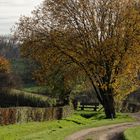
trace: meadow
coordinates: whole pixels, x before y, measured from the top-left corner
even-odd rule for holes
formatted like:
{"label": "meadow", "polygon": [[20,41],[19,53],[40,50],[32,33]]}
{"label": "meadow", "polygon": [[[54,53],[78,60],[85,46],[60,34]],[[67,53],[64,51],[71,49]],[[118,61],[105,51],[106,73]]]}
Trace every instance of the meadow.
{"label": "meadow", "polygon": [[44,122],[32,122],[24,124],[20,124],[5,126],[1,126],[0,129],[0,140],[32,140],[64,140],[65,137],[73,133],[82,129],[94,127],[103,126],[111,124],[115,124],[119,123],[135,121],[127,115],[117,114],[117,118],[113,120],[109,119],[105,119],[104,113],[102,112],[96,112],[90,111],[86,110],[88,111],[75,111],[75,112],[72,116],[65,118],[61,120],[50,121]]}

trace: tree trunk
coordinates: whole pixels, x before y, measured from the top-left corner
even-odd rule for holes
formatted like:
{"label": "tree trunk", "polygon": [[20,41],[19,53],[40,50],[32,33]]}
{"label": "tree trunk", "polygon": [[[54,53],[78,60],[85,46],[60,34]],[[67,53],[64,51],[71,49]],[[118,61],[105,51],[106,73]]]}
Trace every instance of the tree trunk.
{"label": "tree trunk", "polygon": [[[116,117],[116,112],[115,112],[115,105],[114,105],[114,102],[112,101],[112,99],[111,99],[112,97],[109,100],[107,98],[108,102],[104,102],[103,108],[104,107],[105,115],[106,115],[106,118],[111,118],[112,119]],[[107,97],[108,98],[108,97]]]}
{"label": "tree trunk", "polygon": [[103,101],[103,105],[102,103],[106,117],[107,118],[108,118],[112,119],[116,117],[115,106],[115,104],[112,90],[111,89],[107,89],[109,90],[103,91],[101,93]]}

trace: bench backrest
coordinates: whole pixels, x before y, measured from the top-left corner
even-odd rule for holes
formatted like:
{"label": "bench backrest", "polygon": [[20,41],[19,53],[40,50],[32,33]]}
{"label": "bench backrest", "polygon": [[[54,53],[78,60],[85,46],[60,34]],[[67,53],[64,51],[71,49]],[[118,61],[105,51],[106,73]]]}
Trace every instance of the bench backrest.
{"label": "bench backrest", "polygon": [[95,106],[99,106],[99,103],[82,103],[84,102],[80,103],[80,105],[90,105]]}

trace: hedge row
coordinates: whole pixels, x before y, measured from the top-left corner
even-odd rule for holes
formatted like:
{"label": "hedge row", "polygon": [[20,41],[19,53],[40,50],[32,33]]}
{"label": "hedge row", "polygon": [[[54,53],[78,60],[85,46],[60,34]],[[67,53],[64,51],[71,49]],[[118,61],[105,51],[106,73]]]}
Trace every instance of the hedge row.
{"label": "hedge row", "polygon": [[0,108],[0,124],[2,125],[6,125],[18,123],[21,123],[35,121],[44,121],[60,119],[64,118],[70,115],[73,111],[71,107],[69,106],[65,106],[63,107],[57,107],[41,108],[24,107],[7,108]]}

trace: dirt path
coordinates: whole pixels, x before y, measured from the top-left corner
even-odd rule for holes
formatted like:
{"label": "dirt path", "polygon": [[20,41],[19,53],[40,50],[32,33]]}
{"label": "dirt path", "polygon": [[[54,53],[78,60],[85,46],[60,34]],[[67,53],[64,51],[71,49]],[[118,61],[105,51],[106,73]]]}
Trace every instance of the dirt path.
{"label": "dirt path", "polygon": [[99,127],[95,128],[91,128],[82,130],[71,135],[65,138],[67,139],[64,140],[122,140],[123,132],[128,128],[133,127],[139,125],[140,125],[140,113],[136,113],[134,114],[129,114],[133,117],[135,117],[138,121],[136,122],[124,123],[112,125]]}

